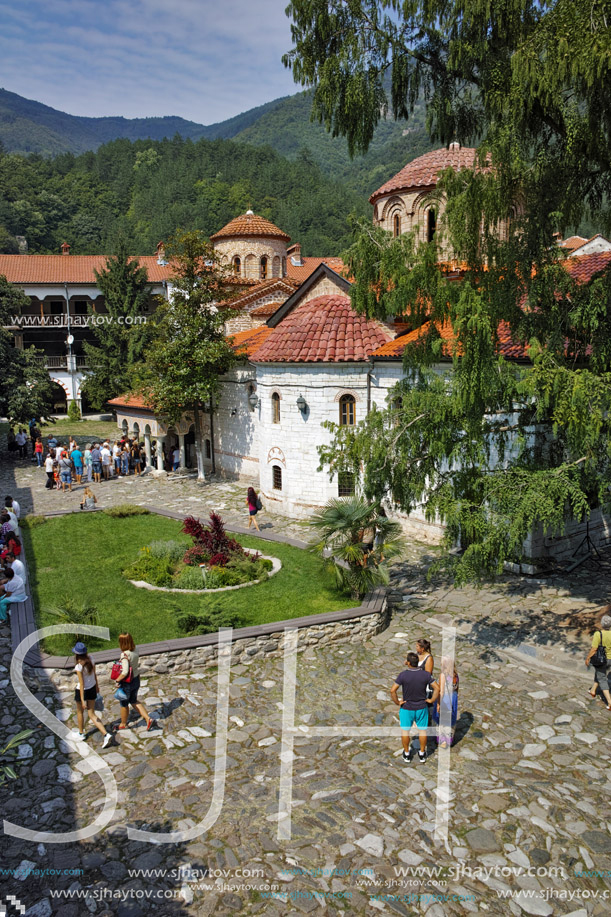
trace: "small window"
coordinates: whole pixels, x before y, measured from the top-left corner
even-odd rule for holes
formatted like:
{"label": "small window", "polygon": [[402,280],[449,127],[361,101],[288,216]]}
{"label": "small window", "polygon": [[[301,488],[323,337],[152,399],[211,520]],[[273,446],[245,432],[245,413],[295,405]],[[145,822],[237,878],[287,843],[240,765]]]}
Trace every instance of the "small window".
{"label": "small window", "polygon": [[211,443],[209,439],[205,439],[205,455],[206,459],[210,459],[211,457]]}
{"label": "small window", "polygon": [[264,280],[267,278],[268,270],[268,260],[266,256],[262,256],[260,260],[260,279]]}
{"label": "small window", "polygon": [[435,235],[436,229],[436,215],[435,210],[431,208],[427,212],[427,242],[432,242]]}
{"label": "small window", "polygon": [[350,426],[355,424],[355,398],[351,395],[343,395],[340,400],[340,426]]}
{"label": "small window", "polygon": [[74,302],[74,315],[87,315],[87,302],[84,300],[78,300]]}
{"label": "small window", "polygon": [[285,277],[287,273],[287,261],[286,257],[282,257],[282,277]]}
{"label": "small window", "polygon": [[272,395],[272,423],[280,423],[280,397],[278,393],[274,392]]}
{"label": "small window", "polygon": [[241,260],[239,256],[235,256],[232,263],[233,265],[233,270],[236,275],[239,275],[241,271]]}
{"label": "small window", "polygon": [[338,496],[343,497],[354,496],[355,492],[355,475],[351,472],[340,472],[338,475]]}
{"label": "small window", "polygon": [[50,304],[50,315],[59,315],[63,314],[64,310],[64,305],[63,301],[52,301]]}
{"label": "small window", "polygon": [[275,490],[282,491],[282,469],[278,466],[272,466],[273,480],[273,489]]}
{"label": "small window", "polygon": [[401,219],[399,214],[395,214],[393,218],[393,233],[394,237],[400,236],[401,232]]}

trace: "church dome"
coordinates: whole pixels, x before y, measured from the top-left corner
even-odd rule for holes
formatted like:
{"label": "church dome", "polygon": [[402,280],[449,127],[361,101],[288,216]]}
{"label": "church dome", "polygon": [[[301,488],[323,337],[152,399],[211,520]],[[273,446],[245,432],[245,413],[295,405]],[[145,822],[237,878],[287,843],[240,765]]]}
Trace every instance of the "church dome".
{"label": "church dome", "polygon": [[253,213],[250,209],[244,214],[232,219],[229,223],[216,233],[209,237],[212,242],[227,239],[245,237],[253,237],[277,239],[289,243],[290,237],[270,221]]}
{"label": "church dome", "polygon": [[409,163],[393,177],[373,193],[369,199],[370,203],[374,204],[381,198],[394,193],[408,191],[413,189],[430,188],[436,186],[439,173],[446,169],[451,168],[457,171],[477,166],[477,149],[462,147],[457,142],[450,144],[449,148],[442,148],[425,154],[415,159]]}

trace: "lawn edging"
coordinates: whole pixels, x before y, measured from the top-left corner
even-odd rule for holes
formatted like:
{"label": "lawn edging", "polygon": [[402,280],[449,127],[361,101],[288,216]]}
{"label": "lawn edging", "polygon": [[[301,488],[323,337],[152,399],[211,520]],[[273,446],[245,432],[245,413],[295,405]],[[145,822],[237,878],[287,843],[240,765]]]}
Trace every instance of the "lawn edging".
{"label": "lawn edging", "polygon": [[[158,586],[154,585],[142,580],[133,580],[129,579],[128,582],[137,588],[141,588],[153,591],[158,591],[177,594],[195,594],[204,596],[217,593],[221,593],[253,586],[265,581],[260,579],[250,581],[232,586],[227,586],[210,589],[186,589]],[[266,559],[272,561],[273,566],[268,575],[268,580],[282,569],[282,565],[279,559],[269,555],[260,555],[261,559]],[[254,554],[258,552],[254,549],[243,549],[248,553]]]}
{"label": "lawn edging", "polygon": [[[283,651],[286,630],[299,630],[299,644],[302,648],[341,642],[357,643],[382,631],[387,627],[389,614],[385,586],[379,586],[366,596],[360,605],[336,611],[235,629],[232,633],[232,664],[245,663],[258,656],[277,655]],[[212,633],[138,645],[142,674],[188,671],[217,665],[218,645],[218,633]],[[37,645],[29,650],[25,658],[25,664],[34,669],[57,670],[58,675],[73,678],[74,656],[49,656]],[[20,604],[18,614],[11,615],[11,637],[13,653],[22,640],[36,630],[34,605],[30,594],[26,602]],[[305,542],[275,533],[260,532],[255,536],[265,541],[286,544],[303,549],[309,547]],[[114,648],[91,653],[96,665],[116,661],[118,650]],[[182,521],[189,514],[177,513],[157,507],[147,506],[151,513]],[[252,535],[252,530],[241,526],[225,526],[231,534]],[[50,517],[73,514],[72,509],[46,514]]]}

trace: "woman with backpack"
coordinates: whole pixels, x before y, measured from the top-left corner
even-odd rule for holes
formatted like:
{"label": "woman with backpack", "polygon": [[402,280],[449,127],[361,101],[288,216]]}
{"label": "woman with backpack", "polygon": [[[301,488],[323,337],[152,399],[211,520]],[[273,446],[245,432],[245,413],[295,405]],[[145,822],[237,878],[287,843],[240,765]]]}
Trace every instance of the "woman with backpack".
{"label": "woman with backpack", "polygon": [[261,502],[253,487],[249,487],[247,491],[246,505],[248,506],[249,516],[249,522],[248,527],[249,529],[254,521],[254,526],[257,531],[260,531],[256,517],[257,513],[262,507]]}
{"label": "woman with backpack", "polygon": [[75,655],[75,670],[77,677],[77,683],[75,687],[75,699],[77,711],[78,732],[73,732],[72,738],[81,742],[86,738],[84,730],[84,713],[86,709],[89,718],[94,726],[103,734],[104,738],[102,747],[106,748],[112,740],[112,735],[108,733],[104,725],[97,717],[95,710],[95,703],[99,690],[95,666],[89,655],[85,644],[79,640],[71,650]]}
{"label": "woman with backpack", "polygon": [[117,685],[124,693],[124,697],[120,699],[121,711],[120,723],[117,728],[121,730],[128,728],[129,709],[130,705],[143,717],[146,723],[147,732],[155,726],[155,722],[150,716],[144,704],[138,700],[138,692],[140,687],[139,656],[132,636],[128,631],[119,635],[119,646],[121,653],[119,662],[120,670],[117,675],[111,672],[111,677],[115,680]]}
{"label": "woman with backpack", "polygon": [[594,699],[600,689],[606,701],[607,710],[611,710],[611,694],[609,688],[608,667],[611,662],[611,615],[603,614],[600,623],[600,628],[593,634],[592,646],[585,660],[586,666],[592,665],[594,669],[594,681],[589,693]]}

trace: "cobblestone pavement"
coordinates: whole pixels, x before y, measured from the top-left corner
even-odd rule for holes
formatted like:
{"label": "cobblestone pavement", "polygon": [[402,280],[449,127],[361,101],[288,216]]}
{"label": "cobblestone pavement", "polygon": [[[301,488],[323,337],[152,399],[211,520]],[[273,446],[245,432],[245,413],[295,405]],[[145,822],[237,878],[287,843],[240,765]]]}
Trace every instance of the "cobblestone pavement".
{"label": "cobblestone pavement", "polygon": [[[259,658],[231,669],[227,771],[224,801],[216,822],[200,836],[180,844],[160,845],[127,839],[127,826],[163,832],[191,828],[203,820],[211,804],[215,764],[217,674],[213,669],[174,674],[163,665],[143,684],[143,699],[161,727],[146,733],[140,719],[118,735],[115,746],[101,752],[101,735],[92,732],[86,743],[108,762],[118,786],[118,804],[109,826],[89,840],[60,845],[5,836],[0,840],[2,870],[22,870],[4,882],[2,893],[17,896],[35,917],[173,915],[367,915],[542,914],[602,915],[609,913],[611,862],[609,806],[610,715],[601,702],[588,699],[589,677],[582,662],[595,608],[608,598],[606,574],[578,571],[569,578],[540,581],[509,577],[479,591],[423,579],[428,549],[414,544],[403,562],[394,568],[392,590],[397,607],[387,630],[363,644],[337,644],[299,652],[295,720],[301,729],[294,746],[291,838],[278,840],[280,781],[284,674],[282,657]],[[67,831],[90,824],[105,802],[102,782],[76,752],[37,723],[14,696],[7,674],[10,661],[8,628],[0,626],[0,740],[28,726],[36,733],[20,747],[17,779],[3,788],[3,817],[36,831]],[[450,754],[449,795],[439,781],[439,753],[431,740],[428,762],[402,765],[399,739],[351,735],[351,727],[397,726],[396,708],[389,702],[388,688],[403,665],[405,648],[426,635],[440,657],[442,625],[457,626],[457,664],[461,676],[457,741]],[[244,486],[219,482],[200,488],[193,482],[151,479],[101,485],[103,504],[128,499],[201,514],[219,505],[225,518],[240,521]],[[7,488],[37,513],[63,502],[60,494],[42,492],[41,476],[26,465],[4,472]],[[72,728],[75,724],[73,694],[64,681],[31,681],[32,692]],[[116,720],[118,710],[106,672],[100,680],[108,707],[104,721]],[[303,524],[271,518],[274,529],[303,538]],[[435,842],[435,825],[448,805],[448,842]],[[307,730],[329,725],[344,726],[344,736],[318,738]]]}

